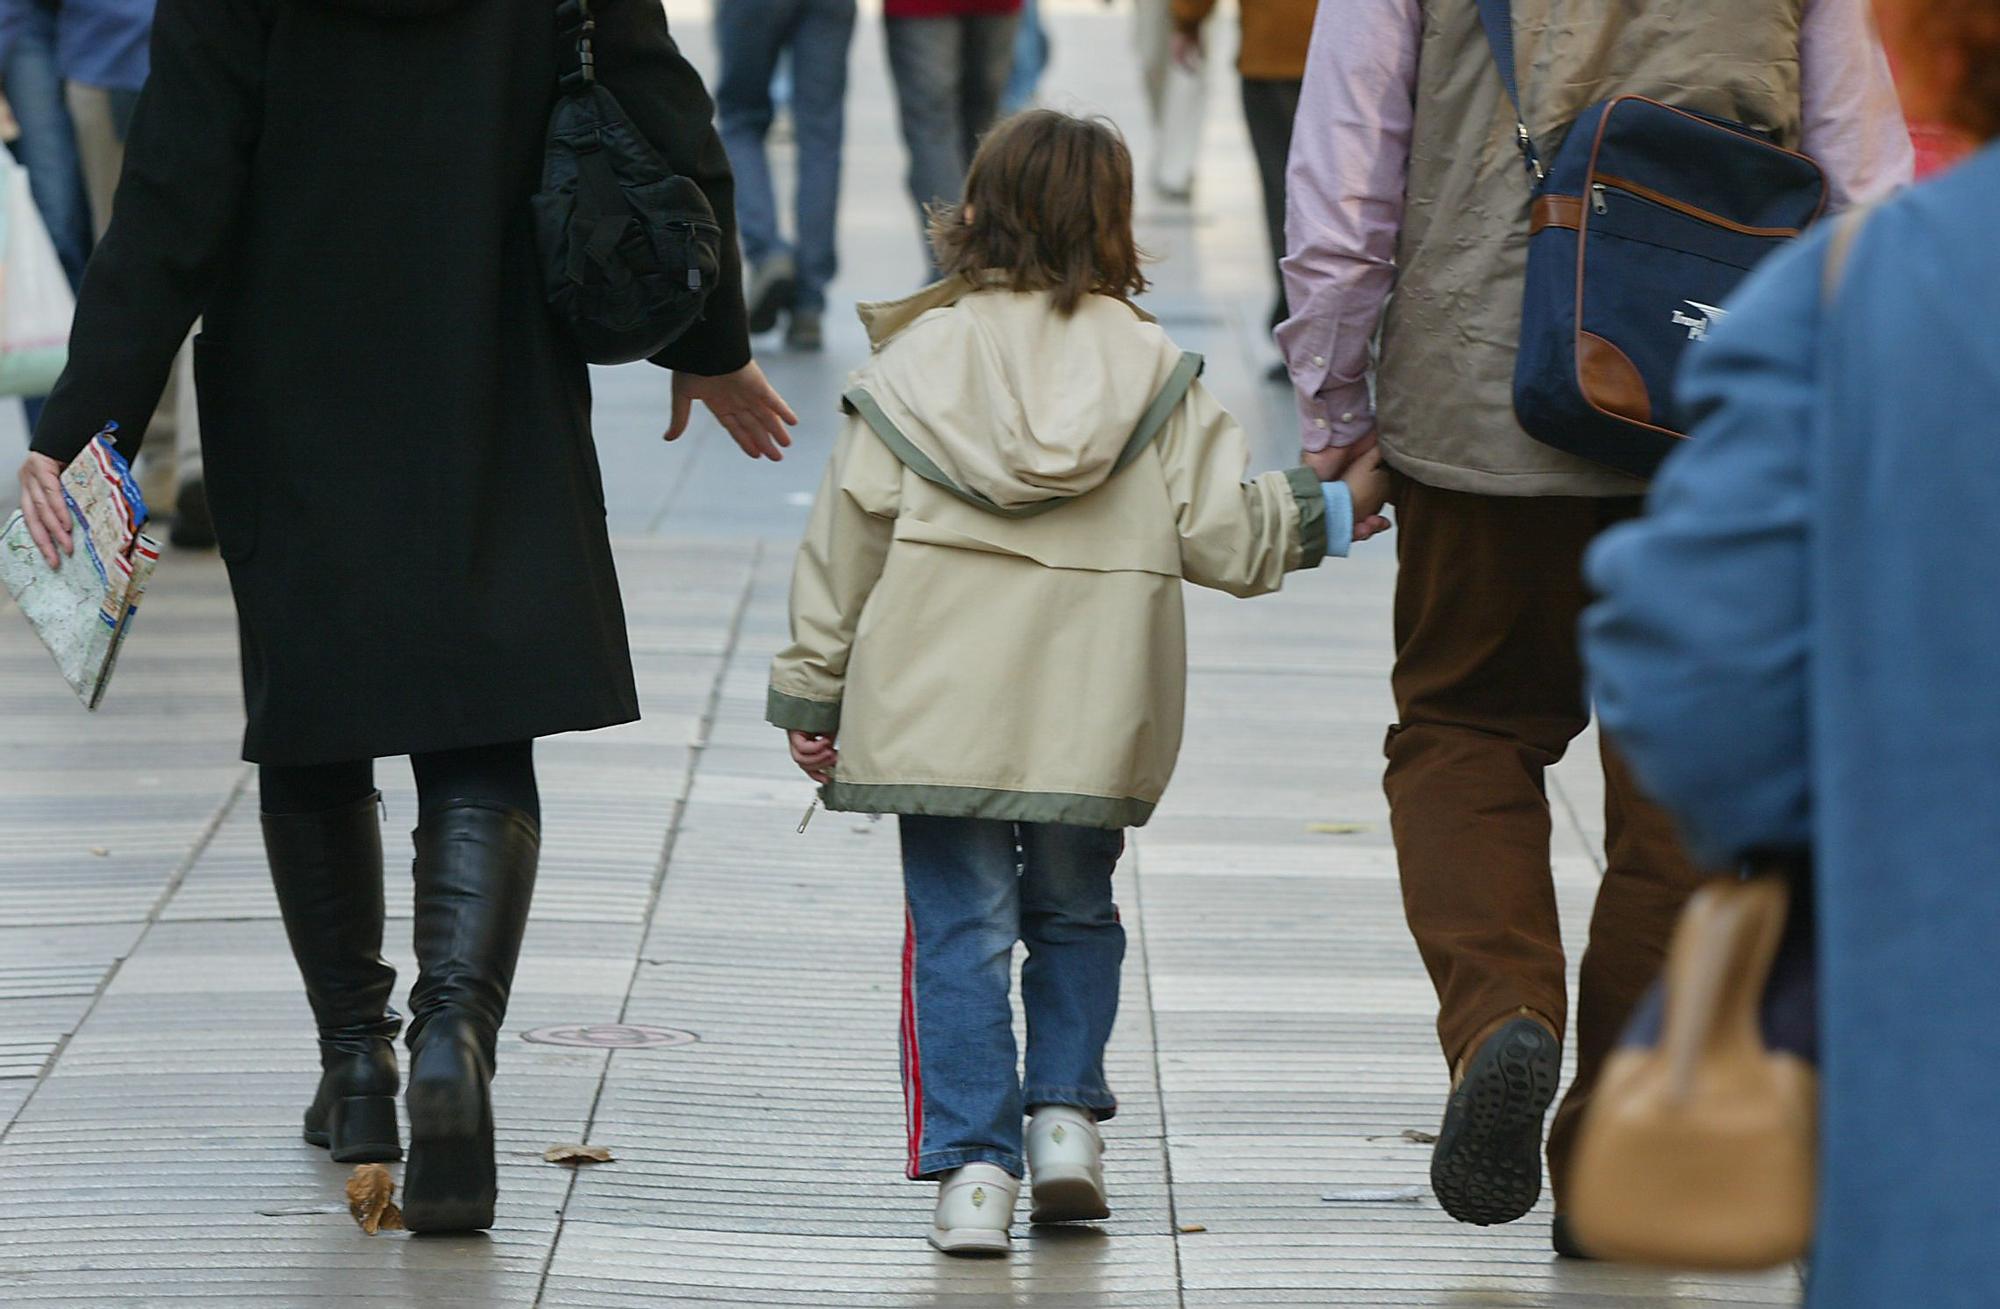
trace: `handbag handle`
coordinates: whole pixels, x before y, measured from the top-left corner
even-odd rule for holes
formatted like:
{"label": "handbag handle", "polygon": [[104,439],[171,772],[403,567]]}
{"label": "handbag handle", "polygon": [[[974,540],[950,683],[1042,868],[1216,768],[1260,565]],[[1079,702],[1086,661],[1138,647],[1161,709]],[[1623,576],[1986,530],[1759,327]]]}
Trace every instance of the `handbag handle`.
{"label": "handbag handle", "polygon": [[1783,877],[1761,876],[1742,882],[1712,885],[1697,894],[1676,937],[1667,972],[1667,1009],[1661,1043],[1671,1093],[1680,1100],[1692,1099],[1699,1069],[1711,1060],[1734,1053],[1753,1056],[1763,1049],[1760,1021],[1762,1000],[1785,928],[1791,896]]}
{"label": "handbag handle", "polygon": [[1546,179],[1547,174],[1526,124],[1517,80],[1513,22],[1510,0],[1477,0],[1478,11],[1493,58],[1514,111],[1517,143],[1529,171],[1538,183]]}

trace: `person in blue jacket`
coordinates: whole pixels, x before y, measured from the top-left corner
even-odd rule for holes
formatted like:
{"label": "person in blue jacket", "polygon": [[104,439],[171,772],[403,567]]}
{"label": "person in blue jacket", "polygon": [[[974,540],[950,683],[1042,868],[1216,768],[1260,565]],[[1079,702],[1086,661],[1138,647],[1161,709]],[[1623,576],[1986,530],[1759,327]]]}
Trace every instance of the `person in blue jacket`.
{"label": "person in blue jacket", "polygon": [[[1993,1236],[2000,1227],[2000,966],[2000,495],[2000,246],[1991,229],[2000,204],[2000,144],[1990,144],[1958,169],[1867,214],[1850,243],[1829,223],[1760,269],[1688,367],[1683,389],[1700,422],[1657,481],[1648,517],[1606,535],[1587,565],[1603,600],[1586,616],[1585,637],[1602,722],[1705,861],[1721,866],[1751,853],[1809,849],[1816,859],[1822,1044],[1822,1201],[1809,1298],[1813,1309],[1989,1309],[2000,1302]],[[1956,120],[1989,142],[2000,136],[2000,82],[1976,70],[2000,67],[2000,0],[1915,0],[1926,36],[1958,27],[1983,34],[1951,58],[1906,47],[1903,70],[1945,69]],[[1902,3],[1881,2],[1885,30],[1903,32]]]}

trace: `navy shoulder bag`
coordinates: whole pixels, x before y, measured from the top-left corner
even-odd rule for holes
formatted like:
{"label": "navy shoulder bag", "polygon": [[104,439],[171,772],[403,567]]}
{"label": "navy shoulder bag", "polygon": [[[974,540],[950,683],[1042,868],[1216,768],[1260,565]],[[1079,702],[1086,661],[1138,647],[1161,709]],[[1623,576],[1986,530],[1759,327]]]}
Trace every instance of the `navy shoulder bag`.
{"label": "navy shoulder bag", "polygon": [[1516,118],[1517,140],[1534,182],[1522,328],[1514,387],[1516,415],[1525,431],[1543,444],[1646,478],[1686,434],[1674,401],[1674,383],[1681,356],[1725,314],[1727,298],[1755,265],[1814,221],[1826,206],[1826,180],[1818,164],[1749,127],[1633,95],[1614,98],[1585,109],[1545,166],[1525,123],[1515,69],[1510,0],[1477,0],[1481,19]]}

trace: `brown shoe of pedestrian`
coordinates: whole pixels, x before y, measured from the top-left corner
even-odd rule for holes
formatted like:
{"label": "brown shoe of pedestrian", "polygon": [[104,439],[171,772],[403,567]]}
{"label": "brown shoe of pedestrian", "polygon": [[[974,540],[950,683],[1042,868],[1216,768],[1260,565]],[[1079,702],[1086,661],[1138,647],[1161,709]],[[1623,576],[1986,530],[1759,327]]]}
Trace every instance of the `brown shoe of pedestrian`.
{"label": "brown shoe of pedestrian", "polygon": [[1458,1222],[1484,1226],[1513,1222],[1531,1212],[1541,1193],[1543,1124],[1558,1087],[1561,1059],[1560,1043],[1550,1026],[1525,1010],[1498,1021],[1475,1039],[1458,1068],[1432,1159],[1431,1182],[1440,1205]]}

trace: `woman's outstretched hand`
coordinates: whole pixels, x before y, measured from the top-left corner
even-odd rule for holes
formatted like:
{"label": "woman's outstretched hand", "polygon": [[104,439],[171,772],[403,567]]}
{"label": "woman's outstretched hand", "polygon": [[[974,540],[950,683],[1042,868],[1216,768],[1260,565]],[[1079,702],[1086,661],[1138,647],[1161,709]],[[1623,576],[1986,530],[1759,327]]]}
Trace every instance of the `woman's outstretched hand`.
{"label": "woman's outstretched hand", "polygon": [[787,733],[793,760],[813,781],[823,784],[831,783],[838,755],[834,736],[808,733],[794,730]]}
{"label": "woman's outstretched hand", "polygon": [[63,466],[51,457],[32,452],[24,462],[18,474],[21,491],[21,507],[30,536],[52,570],[60,568],[62,556],[73,553],[74,545],[70,512],[61,485]]}
{"label": "woman's outstretched hand", "polygon": [[693,401],[701,400],[748,457],[782,460],[782,449],[792,444],[787,428],[798,423],[796,415],[771,385],[755,361],[732,373],[711,377],[682,372],[674,373],[672,421],[664,439],[674,442],[687,430]]}

